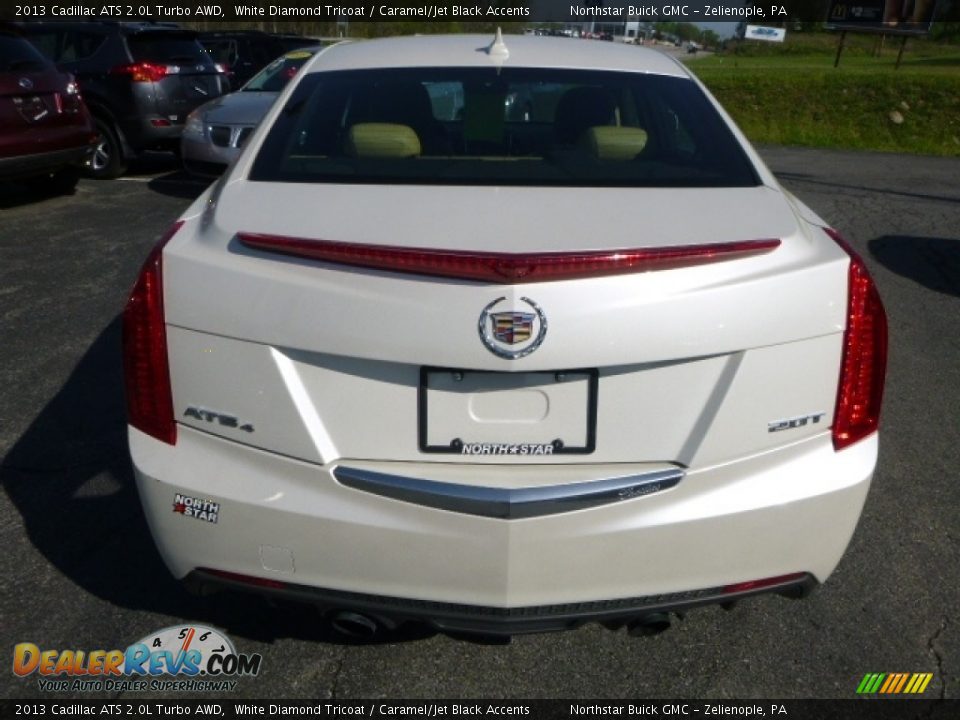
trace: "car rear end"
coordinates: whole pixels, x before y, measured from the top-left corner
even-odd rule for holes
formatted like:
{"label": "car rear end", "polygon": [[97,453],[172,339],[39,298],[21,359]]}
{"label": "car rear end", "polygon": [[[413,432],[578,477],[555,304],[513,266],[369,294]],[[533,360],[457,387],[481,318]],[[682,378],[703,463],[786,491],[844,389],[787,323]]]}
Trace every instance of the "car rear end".
{"label": "car rear end", "polygon": [[[603,44],[601,52],[552,39],[512,38],[500,47],[467,37],[395,40],[326,49],[283,94],[229,174],[183,216],[149,258],[123,318],[131,449],[144,508],[160,552],[176,577],[282,594],[315,602],[355,627],[417,619],[448,630],[512,633],[572,627],[588,619],[649,627],[666,611],[768,591],[801,592],[831,575],[855,529],[875,467],[886,345],[884,310],[863,263],[818,216],[783,191],[709,95],[679,66],[657,54]],[[416,85],[430,98],[431,117],[415,116]],[[531,112],[508,114],[510,97],[530,98]]]}
{"label": "car rear end", "polygon": [[128,115],[120,120],[121,126],[133,145],[140,149],[176,150],[187,115],[198,106],[227,92],[229,87],[226,79],[197,40],[195,34],[186,31],[136,26],[124,33],[128,60],[110,68],[108,83],[113,86],[109,92],[117,96],[128,96],[130,101],[123,104]]}
{"label": "car rear end", "polygon": [[16,33],[0,29],[0,177],[25,177],[45,175],[80,166],[91,152],[94,133],[90,117],[72,77],[58,71],[24,39]]}

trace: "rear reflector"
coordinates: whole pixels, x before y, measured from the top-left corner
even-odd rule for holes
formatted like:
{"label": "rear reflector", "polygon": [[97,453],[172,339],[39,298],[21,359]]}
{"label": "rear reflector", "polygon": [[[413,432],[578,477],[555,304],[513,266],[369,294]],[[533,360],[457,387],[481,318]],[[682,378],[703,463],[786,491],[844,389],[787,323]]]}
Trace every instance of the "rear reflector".
{"label": "rear reflector", "polygon": [[167,350],[163,298],[162,267],[162,250],[183,224],[179,220],[164,235],[150,253],[132,290],[123,315],[123,354],[128,420],[133,427],[172,446],[176,444],[177,432],[173,409]]}
{"label": "rear reflector", "polygon": [[877,430],[884,388],[887,353],[887,321],[883,305],[874,283],[862,259],[836,230],[825,228],[825,232],[849,254],[847,322],[843,344],[843,354],[832,434],[835,450],[840,450],[871,434]]}
{"label": "rear reflector", "polygon": [[750,591],[798,581],[806,577],[806,573],[801,572],[790,574],[743,582],[724,586],[721,591],[724,594],[732,594]]}
{"label": "rear reflector", "polygon": [[221,570],[200,567],[198,571],[233,582],[262,587],[277,589],[282,589],[287,587],[286,583],[280,581]]}
{"label": "rear reflector", "polygon": [[442,250],[347,243],[251,233],[239,233],[238,238],[242,244],[250,248],[339,264],[410,274],[415,274],[503,284],[526,283],[574,279],[679,268],[767,253],[780,245],[780,239],[772,239],[654,248],[557,253],[537,253],[519,254]]}

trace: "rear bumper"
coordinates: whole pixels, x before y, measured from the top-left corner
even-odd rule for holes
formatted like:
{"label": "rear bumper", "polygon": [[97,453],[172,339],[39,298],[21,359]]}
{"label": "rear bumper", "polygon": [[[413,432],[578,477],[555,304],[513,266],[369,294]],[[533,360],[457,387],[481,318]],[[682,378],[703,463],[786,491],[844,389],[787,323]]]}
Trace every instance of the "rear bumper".
{"label": "rear bumper", "polygon": [[93,150],[93,145],[83,145],[72,148],[48,152],[4,158],[0,158],[0,178],[27,177],[55,171],[68,166],[75,165],[79,166],[84,162]]}
{"label": "rear bumper", "polygon": [[[148,114],[128,117],[119,124],[127,150],[131,156],[135,156],[146,150],[175,151],[179,149],[179,145],[184,126],[182,120],[172,121],[162,115]],[[166,125],[154,125],[163,122],[170,123]]]}
{"label": "rear bumper", "polygon": [[388,628],[412,622],[426,624],[440,631],[494,635],[512,635],[569,630],[590,622],[600,622],[615,628],[660,613],[681,612],[704,605],[729,603],[760,594],[774,593],[793,598],[806,597],[818,584],[808,572],[787,577],[758,589],[737,591],[731,587],[715,587],[661,595],[553,605],[507,608],[423,601],[346,592],[293,584],[253,585],[239,578],[200,569],[192,572],[186,579],[186,583],[201,594],[222,589],[252,592],[274,598],[292,600],[311,604],[331,614],[341,611],[355,612],[373,618]]}
{"label": "rear bumper", "polygon": [[[138,486],[151,530],[165,562],[177,578],[213,579],[197,570],[208,568],[284,583],[275,589],[325,606],[359,608],[428,620],[440,627],[523,632],[582,622],[584,618],[607,619],[732,599],[722,588],[752,580],[806,573],[790,586],[824,581],[839,561],[855,529],[869,487],[877,453],[876,435],[836,454],[828,434],[735,462],[689,472],[677,486],[655,493],[570,512],[508,520],[437,509],[344,486],[333,475],[336,463],[322,467],[256,450],[181,426],[177,446],[171,447],[130,429],[130,442]],[[210,503],[207,517],[193,517],[176,503]],[[405,472],[437,472],[437,464],[401,463]],[[507,474],[510,466],[487,467],[477,472]],[[597,477],[610,476],[611,466],[597,465]]]}
{"label": "rear bumper", "polygon": [[220,175],[232,161],[236,159],[240,152],[239,148],[220,147],[213,144],[206,135],[184,134],[181,139],[181,157],[185,167],[190,173],[207,177],[215,177]]}

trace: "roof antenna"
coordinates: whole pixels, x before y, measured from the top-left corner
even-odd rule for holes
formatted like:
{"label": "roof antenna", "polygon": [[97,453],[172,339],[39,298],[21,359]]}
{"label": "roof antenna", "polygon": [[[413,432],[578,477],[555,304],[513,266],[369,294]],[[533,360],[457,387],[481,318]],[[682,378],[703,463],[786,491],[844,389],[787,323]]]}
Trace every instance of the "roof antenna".
{"label": "roof antenna", "polygon": [[492,43],[488,46],[487,51],[488,55],[501,61],[506,60],[509,56],[509,51],[503,40],[501,28],[497,26],[495,38]]}

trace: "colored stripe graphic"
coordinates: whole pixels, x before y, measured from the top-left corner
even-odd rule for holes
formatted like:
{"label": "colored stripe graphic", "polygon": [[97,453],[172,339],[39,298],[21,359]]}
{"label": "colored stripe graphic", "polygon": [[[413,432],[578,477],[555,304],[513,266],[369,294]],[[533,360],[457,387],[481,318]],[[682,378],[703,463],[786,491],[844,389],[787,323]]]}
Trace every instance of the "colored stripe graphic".
{"label": "colored stripe graphic", "polygon": [[886,693],[890,691],[891,686],[896,684],[896,683],[899,678],[899,674],[895,673],[889,674],[886,680],[881,687],[879,691],[881,693]]}
{"label": "colored stripe graphic", "polygon": [[900,677],[899,681],[897,682],[896,687],[891,690],[891,692],[900,693],[905,683],[907,682],[909,675],[908,673],[903,673]]}
{"label": "colored stripe graphic", "polygon": [[856,689],[856,694],[920,694],[924,692],[932,679],[933,673],[866,673]]}

